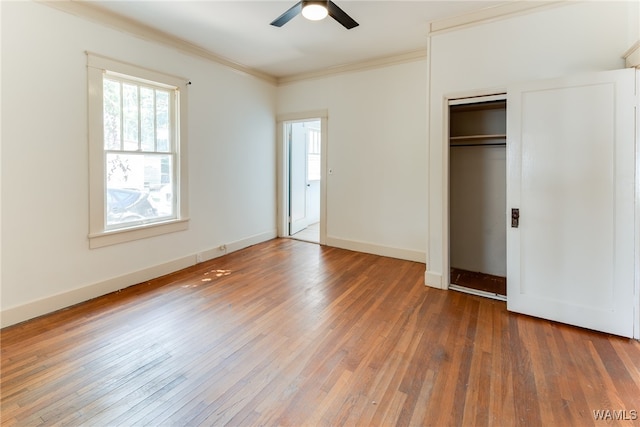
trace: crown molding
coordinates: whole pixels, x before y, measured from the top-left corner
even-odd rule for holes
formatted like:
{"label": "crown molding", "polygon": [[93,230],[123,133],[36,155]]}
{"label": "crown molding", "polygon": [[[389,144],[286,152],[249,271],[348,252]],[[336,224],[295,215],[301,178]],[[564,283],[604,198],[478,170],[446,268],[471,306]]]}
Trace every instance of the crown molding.
{"label": "crown molding", "polygon": [[625,63],[626,67],[631,68],[640,68],[640,40],[637,40],[623,55],[624,60],[625,58]]}
{"label": "crown molding", "polygon": [[451,31],[513,16],[567,4],[574,3],[574,1],[566,0],[543,0],[539,1],[513,0],[504,3],[489,7],[465,14],[433,21],[429,25],[429,35],[434,35],[439,33]]}
{"label": "crown molding", "polygon": [[[34,0],[37,2],[67,13],[128,33],[148,41],[156,42],[194,56],[206,59],[225,66],[243,74],[249,75],[275,85],[284,85],[300,81],[321,78],[333,75],[366,70],[422,60],[427,58],[427,48],[372,59],[359,62],[340,65],[320,70],[279,77],[248,67],[218,55],[206,49],[132,19],[117,14],[85,0]],[[537,1],[515,0],[466,14],[429,22],[429,36],[512,16],[551,7],[572,3],[570,0],[547,0]],[[636,47],[635,52],[630,48],[630,54],[632,58],[639,54]]]}
{"label": "crown molding", "polygon": [[132,19],[123,16],[86,1],[74,0],[36,0],[37,2],[67,13],[119,30],[126,32],[146,40],[159,43],[189,54],[212,61],[230,68],[241,73],[258,78],[272,84],[276,84],[277,80],[274,76],[245,66],[218,55],[208,50],[176,37],[163,32]]}
{"label": "crown molding", "polygon": [[297,74],[278,78],[277,85],[283,85],[304,80],[316,79],[339,74],[383,67],[417,61],[426,59],[427,53],[426,49],[414,50],[399,54],[386,56],[358,62],[336,66],[321,70]]}

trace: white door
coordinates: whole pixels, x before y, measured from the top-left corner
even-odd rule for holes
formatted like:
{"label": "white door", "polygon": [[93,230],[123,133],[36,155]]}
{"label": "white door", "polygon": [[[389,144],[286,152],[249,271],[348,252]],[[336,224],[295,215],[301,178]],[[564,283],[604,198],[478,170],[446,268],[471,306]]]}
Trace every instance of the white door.
{"label": "white door", "polygon": [[[508,88],[507,117],[507,218],[507,306],[509,310],[587,328],[629,337],[633,336],[634,294],[634,69],[591,74],[587,76],[533,82]],[[519,227],[512,228],[511,219],[512,208],[519,209]]]}
{"label": "white door", "polygon": [[307,199],[307,147],[306,134],[303,122],[291,123],[289,137],[290,163],[289,167],[290,177],[290,197],[289,201],[290,215],[290,220],[289,235],[292,235],[307,227],[306,215]]}

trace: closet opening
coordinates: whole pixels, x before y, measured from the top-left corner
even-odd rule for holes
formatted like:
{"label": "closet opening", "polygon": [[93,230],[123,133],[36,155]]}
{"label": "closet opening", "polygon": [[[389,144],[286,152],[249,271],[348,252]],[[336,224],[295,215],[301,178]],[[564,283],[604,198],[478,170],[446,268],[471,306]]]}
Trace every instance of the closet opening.
{"label": "closet opening", "polygon": [[450,289],[466,292],[506,301],[506,99],[506,94],[497,96],[451,100],[449,104],[449,225]]}

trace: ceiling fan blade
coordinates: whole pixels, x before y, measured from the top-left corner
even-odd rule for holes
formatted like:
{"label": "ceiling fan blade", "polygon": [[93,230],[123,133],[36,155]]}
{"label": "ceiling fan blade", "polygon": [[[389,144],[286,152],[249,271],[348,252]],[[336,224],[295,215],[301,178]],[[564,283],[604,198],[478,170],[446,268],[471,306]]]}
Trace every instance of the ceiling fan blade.
{"label": "ceiling fan blade", "polygon": [[297,3],[269,24],[277,27],[281,27],[292,19],[300,13],[302,9],[302,0]]}
{"label": "ceiling fan blade", "polygon": [[351,29],[360,25],[353,19],[350,16],[334,3],[330,0],[328,0],[327,3],[328,14],[347,29]]}

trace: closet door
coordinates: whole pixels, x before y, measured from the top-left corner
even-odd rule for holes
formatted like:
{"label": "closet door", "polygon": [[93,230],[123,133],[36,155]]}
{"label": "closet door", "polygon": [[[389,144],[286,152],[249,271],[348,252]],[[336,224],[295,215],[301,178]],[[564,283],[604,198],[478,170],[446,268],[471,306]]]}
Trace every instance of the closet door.
{"label": "closet door", "polygon": [[[507,306],[509,310],[587,328],[629,337],[633,335],[634,311],[634,178],[634,71],[630,69],[593,74],[586,76],[533,82],[508,88],[507,117],[508,150],[507,157],[507,254]],[[519,209],[518,224],[511,224],[512,209]]]}

